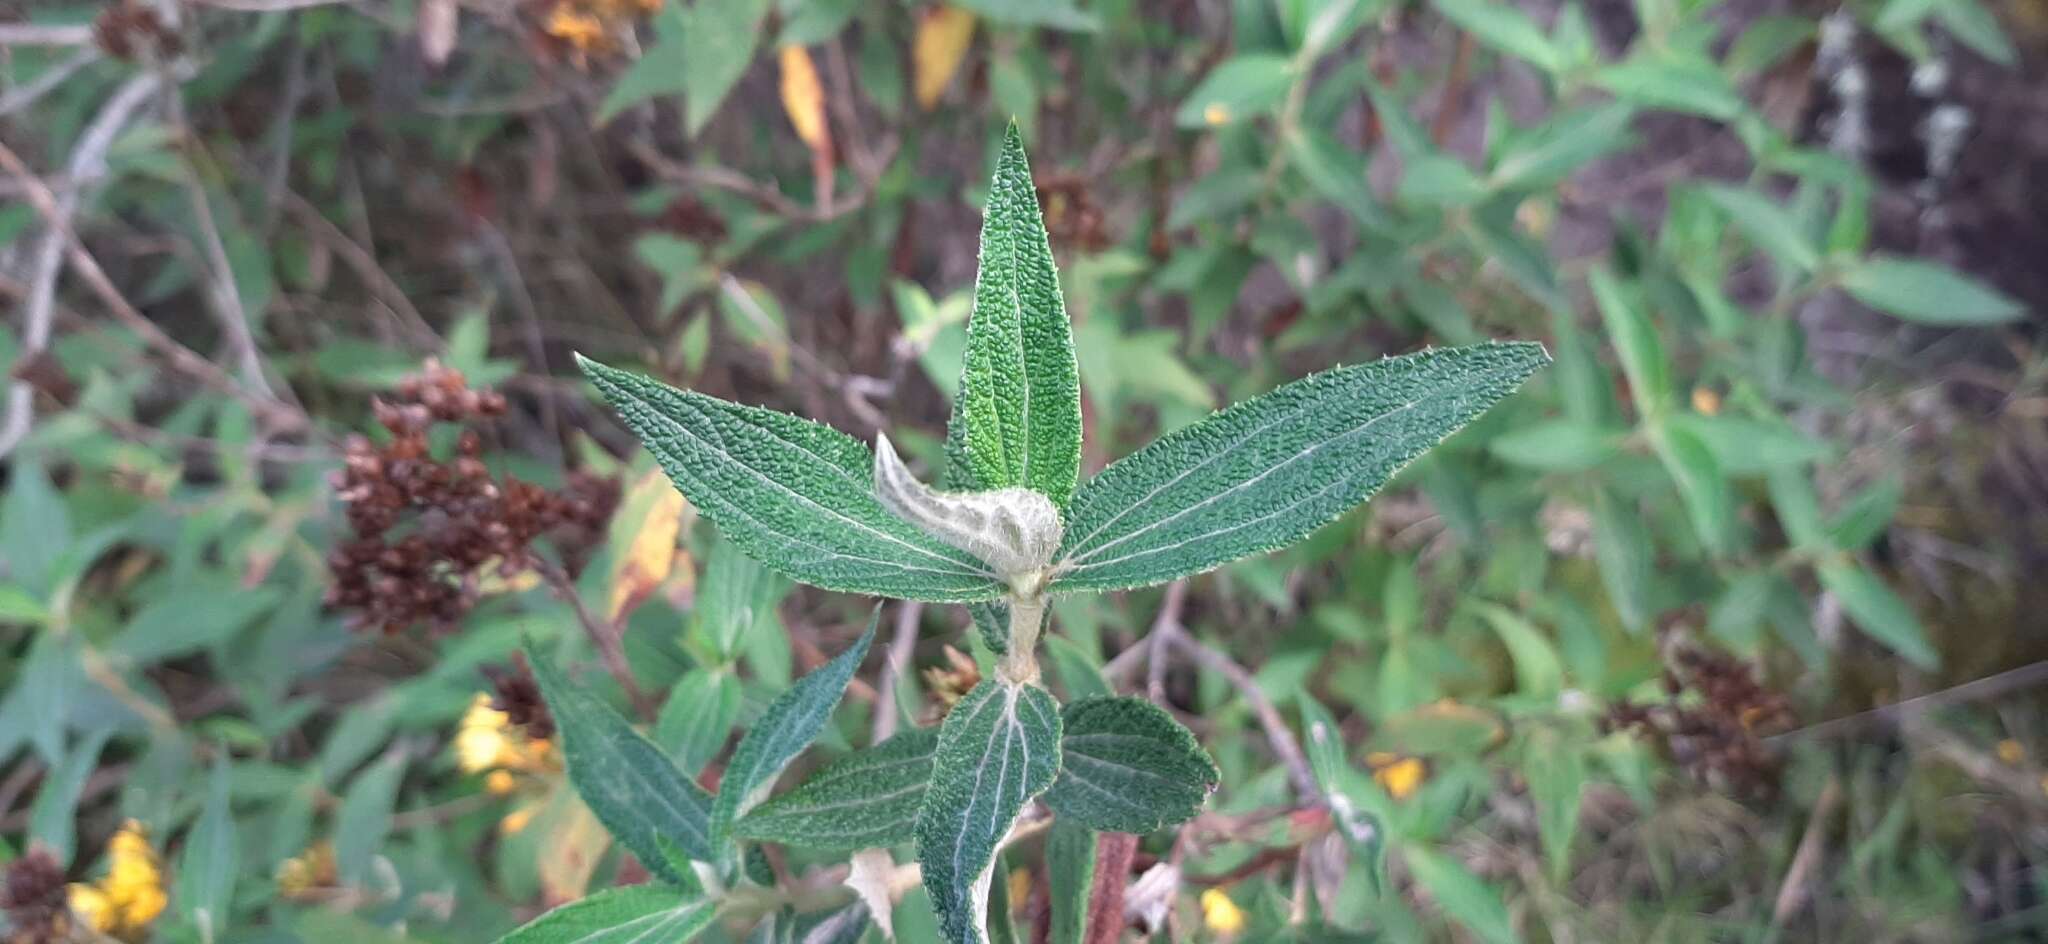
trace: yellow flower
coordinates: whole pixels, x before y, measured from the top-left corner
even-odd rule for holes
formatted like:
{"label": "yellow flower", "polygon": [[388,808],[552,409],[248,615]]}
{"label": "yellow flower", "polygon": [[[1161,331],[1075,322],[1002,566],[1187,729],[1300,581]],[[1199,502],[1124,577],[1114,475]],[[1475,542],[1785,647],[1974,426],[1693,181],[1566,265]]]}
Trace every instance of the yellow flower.
{"label": "yellow flower", "polygon": [[1244,930],[1245,920],[1243,913],[1221,888],[1211,888],[1201,893],[1200,902],[1205,926],[1217,935],[1226,937],[1234,936]]}
{"label": "yellow flower", "polygon": [[1996,747],[1997,755],[2001,761],[2009,765],[2018,765],[2025,757],[2024,747],[2016,740],[2008,738],[2000,741]]}
{"label": "yellow flower", "polygon": [[579,52],[588,52],[607,48],[611,39],[608,27],[601,18],[567,3],[562,3],[554,7],[544,27],[547,34],[563,41]]}
{"label": "yellow flower", "polygon": [[1380,753],[1367,756],[1368,763],[1373,769],[1372,777],[1394,800],[1404,800],[1413,795],[1426,780],[1426,765],[1421,759]]}
{"label": "yellow flower", "polygon": [[338,868],[332,843],[322,840],[309,847],[301,854],[280,863],[276,872],[276,882],[281,896],[289,900],[310,900],[318,898],[322,891],[339,885]]}
{"label": "yellow flower", "polygon": [[1210,126],[1221,126],[1231,121],[1232,113],[1228,106],[1221,103],[1211,103],[1203,110],[1203,119]]}
{"label": "yellow flower", "polygon": [[503,796],[511,793],[516,787],[516,778],[508,771],[500,769],[491,771],[485,780],[486,791],[495,796]]}
{"label": "yellow flower", "polygon": [[512,724],[508,715],[492,706],[491,695],[478,693],[460,723],[453,744],[459,768],[467,774],[496,770],[503,771],[541,772],[554,770],[553,746],[548,740],[531,738],[523,730]]}
{"label": "yellow flower", "polygon": [[137,941],[146,936],[149,926],[165,909],[167,902],[161,866],[140,823],[129,819],[108,842],[109,871],[105,877],[92,884],[72,884],[67,891],[71,908],[81,921],[98,932],[125,941]]}

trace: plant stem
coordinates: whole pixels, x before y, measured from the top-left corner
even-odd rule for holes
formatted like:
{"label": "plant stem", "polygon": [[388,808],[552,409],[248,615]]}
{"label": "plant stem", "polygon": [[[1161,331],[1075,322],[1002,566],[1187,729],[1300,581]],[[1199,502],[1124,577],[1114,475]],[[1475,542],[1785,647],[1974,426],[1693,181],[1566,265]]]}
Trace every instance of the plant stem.
{"label": "plant stem", "polygon": [[1047,599],[1043,592],[1027,597],[1013,595],[1009,600],[1010,609],[1008,649],[999,667],[999,673],[1005,680],[1017,684],[1036,683],[1040,674],[1035,655],[1035,650],[1047,605]]}

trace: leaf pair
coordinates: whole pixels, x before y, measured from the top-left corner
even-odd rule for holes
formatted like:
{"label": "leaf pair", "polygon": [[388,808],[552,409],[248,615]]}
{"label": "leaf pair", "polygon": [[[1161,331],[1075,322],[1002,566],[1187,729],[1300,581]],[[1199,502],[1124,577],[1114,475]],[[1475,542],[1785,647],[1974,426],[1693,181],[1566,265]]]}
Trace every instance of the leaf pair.
{"label": "leaf pair", "polygon": [[[1074,342],[1020,136],[1013,125],[1005,135],[989,195],[960,393],[949,430],[944,486],[957,492],[1027,491],[1045,496],[1065,523],[1048,590],[1118,590],[1167,582],[1291,543],[1368,497],[1406,464],[1507,395],[1549,359],[1534,343],[1486,344],[1420,353],[1313,375],[1232,407],[1153,443],[1078,486],[1082,414]],[[1044,514],[1017,501],[1007,519],[993,511],[933,523],[942,499],[876,480],[876,460],[863,445],[833,429],[781,413],[719,401],[579,358],[586,373],[692,502],[741,548],[796,580],[830,589],[936,602],[987,602],[1004,596],[1004,571],[1042,557],[1042,546],[1006,555],[962,532]],[[886,496],[919,495],[909,503]]]}
{"label": "leaf pair", "polygon": [[624,717],[587,690],[570,682],[553,662],[529,646],[526,654],[560,731],[563,754],[571,785],[613,837],[672,888],[593,896],[549,913],[504,939],[525,944],[578,940],[687,940],[711,921],[714,906],[698,897],[699,869],[729,875],[738,859],[733,825],[759,802],[783,768],[819,735],[874,638],[879,607],[862,636],[844,653],[799,680],[773,702],[735,748],[715,797],[683,773],[661,748],[635,730]]}
{"label": "leaf pair", "polygon": [[[1423,352],[1311,375],[1165,436],[1079,486],[1065,509],[1064,543],[1054,558],[1049,589],[1055,592],[1136,588],[1179,579],[1298,540],[1373,494],[1404,466],[1514,390],[1549,359],[1534,343],[1488,343]],[[980,602],[1001,598],[1006,587],[990,565],[891,514],[875,494],[872,454],[849,436],[786,414],[720,401],[583,360],[584,369],[685,493],[736,545],[792,579],[829,589],[936,602]]]}

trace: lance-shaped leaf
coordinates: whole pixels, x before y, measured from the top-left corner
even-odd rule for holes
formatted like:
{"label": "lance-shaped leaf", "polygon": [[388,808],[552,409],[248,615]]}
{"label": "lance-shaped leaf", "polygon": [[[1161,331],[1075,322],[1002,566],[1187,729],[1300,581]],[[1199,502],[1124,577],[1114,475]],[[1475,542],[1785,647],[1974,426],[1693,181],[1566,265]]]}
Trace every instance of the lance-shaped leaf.
{"label": "lance-shaped leaf", "polygon": [[1073,701],[1063,710],[1061,771],[1044,801],[1061,818],[1070,819],[1094,830],[1142,834],[1185,821],[1194,815],[1219,782],[1220,772],[1189,731],[1163,709],[1141,698],[1097,696]]}
{"label": "lance-shaped leaf", "polygon": [[1041,688],[988,678],[955,705],[942,726],[934,760],[933,774],[917,824],[916,837],[923,882],[937,912],[945,939],[953,944],[983,944],[991,869],[999,847],[1024,805],[1051,785],[1058,771],[1060,720],[1057,703]]}
{"label": "lance-shaped leaf", "polygon": [[935,540],[884,509],[874,493],[871,453],[864,445],[836,430],[773,410],[745,406],[669,386],[579,357],[579,364],[687,498],[741,550],[791,578],[827,589],[925,601],[962,602],[992,599],[1004,591],[991,569],[972,555]]}
{"label": "lance-shaped leaf", "polygon": [[1169,434],[1108,468],[1078,489],[1067,511],[1066,540],[1051,586],[1056,591],[1124,589],[1162,583],[1292,543],[1372,495],[1398,470],[1500,400],[1549,360],[1540,344],[1492,343],[1427,351],[1311,375]]}
{"label": "lance-shaped leaf", "polygon": [[991,187],[981,238],[979,264],[959,399],[966,455],[983,488],[1028,487],[1047,495],[1056,505],[1065,505],[1078,479],[1081,437],[1080,395],[1076,354],[1031,173],[1015,123],[1005,133]]}
{"label": "lance-shaped leaf", "polygon": [[675,860],[677,851],[691,859],[708,862],[714,859],[709,826],[712,797],[677,769],[662,749],[635,731],[624,718],[593,695],[569,682],[552,662],[529,646],[526,653],[559,730],[570,783],[603,825],[652,872],[678,885],[691,881]]}
{"label": "lance-shaped leaf", "polygon": [[680,944],[692,939],[711,924],[717,914],[713,903],[698,896],[666,887],[641,885],[601,891],[552,910],[500,938],[498,944]]}
{"label": "lance-shaped leaf", "polygon": [[800,679],[773,701],[742,738],[725,770],[711,818],[713,847],[724,845],[735,819],[761,800],[779,772],[819,735],[874,638],[880,610],[877,606],[863,635],[845,652]]}
{"label": "lance-shaped leaf", "polygon": [[932,757],[940,736],[937,728],[908,730],[880,744],[847,755],[831,763],[796,788],[759,805],[735,822],[734,835],[750,839],[772,841],[798,847],[834,850],[892,846],[912,839],[932,769]]}

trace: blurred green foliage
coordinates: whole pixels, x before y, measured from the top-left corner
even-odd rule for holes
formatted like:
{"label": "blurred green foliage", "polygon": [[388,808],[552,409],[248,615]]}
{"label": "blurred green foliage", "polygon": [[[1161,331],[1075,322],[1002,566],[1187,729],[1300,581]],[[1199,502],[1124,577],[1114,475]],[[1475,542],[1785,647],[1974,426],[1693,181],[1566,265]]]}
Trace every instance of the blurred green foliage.
{"label": "blurred green foliage", "polygon": [[[0,205],[0,360],[10,379],[0,537],[0,837],[12,891],[35,855],[102,896],[154,882],[167,896],[128,936],[158,941],[464,941],[494,938],[552,905],[644,876],[573,795],[543,733],[482,705],[524,640],[631,718],[690,775],[715,780],[735,736],[867,623],[865,601],[790,588],[644,486],[651,468],[570,369],[571,350],[893,441],[934,469],[965,345],[982,183],[1013,115],[1030,140],[1086,390],[1084,475],[1157,435],[1315,369],[1494,336],[1543,340],[1557,362],[1525,391],[1404,473],[1382,497],[1296,546],[1165,590],[1057,600],[1045,674],[1069,698],[1109,688],[1153,694],[1192,726],[1223,772],[1204,817],[1140,841],[1126,901],[1167,940],[1213,940],[1234,929],[1207,887],[1228,897],[1243,940],[2021,940],[2044,924],[2039,657],[2038,492],[2001,492],[2002,468],[2045,468],[2038,326],[2012,297],[1881,232],[1882,182],[1806,117],[1841,89],[1838,36],[1920,67],[2028,62],[2033,4],[1964,0],[1755,5],[1736,0],[964,2],[953,8],[821,0],[609,0],[95,3],[0,4],[0,141],[12,156]],[[431,357],[508,398],[503,412],[430,424],[420,462],[454,470],[473,430],[478,476],[575,496],[580,478],[617,480],[621,510],[583,532],[556,521],[501,560],[415,572],[464,603],[446,625],[354,632],[330,562],[360,539],[345,464],[407,442],[372,406]],[[819,739],[821,761],[931,716],[990,655],[955,607],[906,612],[914,645],[871,660]],[[761,908],[782,930],[853,899],[834,885],[845,856],[777,856]],[[1059,834],[1010,850],[1019,927],[1050,918],[1039,855]],[[142,826],[161,881],[109,849],[127,820]],[[895,909],[899,940],[938,939],[916,890]],[[591,909],[661,909],[638,893],[606,892]],[[391,541],[446,523],[412,508]],[[753,928],[713,924],[701,940],[747,940]],[[1186,644],[1152,645],[1163,614]]]}

